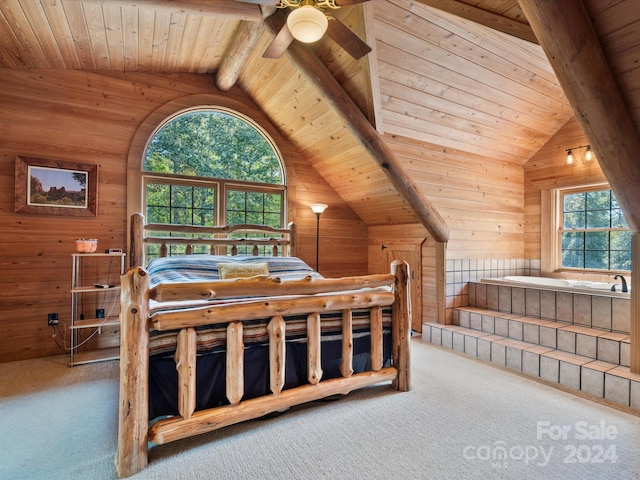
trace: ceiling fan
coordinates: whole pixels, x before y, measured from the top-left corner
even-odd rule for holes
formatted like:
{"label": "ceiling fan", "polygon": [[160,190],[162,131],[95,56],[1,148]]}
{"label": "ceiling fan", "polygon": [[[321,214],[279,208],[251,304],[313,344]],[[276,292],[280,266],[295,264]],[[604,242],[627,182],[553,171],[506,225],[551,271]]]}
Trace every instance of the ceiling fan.
{"label": "ceiling fan", "polygon": [[304,43],[313,43],[321,39],[325,33],[345,50],[354,58],[358,59],[370,52],[371,48],[343,23],[331,14],[325,13],[325,9],[337,9],[344,6],[362,3],[369,0],[240,0],[247,2],[267,5],[290,9],[286,22],[264,53],[262,58],[280,58],[294,39]]}

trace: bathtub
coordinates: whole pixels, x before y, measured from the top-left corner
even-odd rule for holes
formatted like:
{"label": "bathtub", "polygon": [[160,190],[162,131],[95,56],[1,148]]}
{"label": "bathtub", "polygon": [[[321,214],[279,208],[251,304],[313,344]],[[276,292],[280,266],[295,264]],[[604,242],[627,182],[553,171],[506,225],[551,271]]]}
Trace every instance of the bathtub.
{"label": "bathtub", "polygon": [[495,283],[504,285],[519,286],[535,286],[541,288],[555,289],[577,291],[588,291],[599,290],[601,294],[605,292],[615,293],[611,291],[612,286],[616,285],[616,292],[624,295],[628,295],[621,292],[619,283],[596,282],[577,280],[563,279],[559,279],[547,277],[523,276],[507,276],[500,278],[485,278],[480,281],[484,283]]}

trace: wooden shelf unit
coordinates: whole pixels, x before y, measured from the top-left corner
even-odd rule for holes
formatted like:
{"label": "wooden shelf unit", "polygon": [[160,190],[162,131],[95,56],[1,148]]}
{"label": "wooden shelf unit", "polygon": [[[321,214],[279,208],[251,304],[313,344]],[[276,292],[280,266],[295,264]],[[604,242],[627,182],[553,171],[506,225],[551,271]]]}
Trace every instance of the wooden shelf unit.
{"label": "wooden shelf unit", "polygon": [[[70,366],[114,359],[119,359],[119,346],[111,346],[91,350],[81,349],[84,343],[93,335],[102,333],[101,328],[119,326],[119,311],[113,312],[105,308],[106,304],[114,305],[118,304],[120,288],[119,279],[125,268],[125,253],[73,253],[72,259],[71,306],[70,337]],[[110,272],[109,277],[115,274],[118,281],[115,285],[112,278],[97,279],[95,275],[87,275],[86,260],[90,258],[95,262],[107,261],[112,262],[117,258],[117,271]],[[93,316],[87,318],[82,307],[85,301],[85,296],[92,296],[89,303],[93,305],[102,305],[105,317],[97,318]],[[107,288],[95,287],[102,281],[111,281],[111,286]],[[92,277],[92,282],[83,282],[88,276]],[[83,338],[83,333],[87,333],[90,337]],[[97,297],[103,295],[102,301]]]}

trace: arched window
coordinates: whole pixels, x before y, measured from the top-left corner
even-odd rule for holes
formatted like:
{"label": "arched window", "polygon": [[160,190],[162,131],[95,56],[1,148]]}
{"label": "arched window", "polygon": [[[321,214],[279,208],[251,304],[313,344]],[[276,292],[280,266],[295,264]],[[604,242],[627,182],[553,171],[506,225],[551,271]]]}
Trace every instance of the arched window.
{"label": "arched window", "polygon": [[[274,143],[264,130],[248,118],[236,112],[221,108],[208,108],[182,112],[170,118],[156,129],[145,150],[142,176],[147,223],[209,226],[244,223],[258,223],[281,228],[285,223],[285,176],[281,157]],[[174,247],[172,254],[182,253]],[[147,253],[152,257],[155,252],[151,251]]]}

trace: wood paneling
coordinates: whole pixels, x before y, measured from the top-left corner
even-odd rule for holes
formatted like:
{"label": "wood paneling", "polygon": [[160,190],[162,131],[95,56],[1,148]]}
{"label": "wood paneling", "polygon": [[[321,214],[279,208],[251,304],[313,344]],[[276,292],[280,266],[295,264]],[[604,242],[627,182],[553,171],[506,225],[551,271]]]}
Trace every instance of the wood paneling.
{"label": "wood paneling", "polygon": [[392,150],[448,223],[451,234],[447,247],[447,258],[521,258],[524,232],[523,175],[521,167],[514,163],[507,163],[476,155],[414,140],[386,135],[385,139]]}
{"label": "wood paneling", "polygon": [[572,166],[566,165],[567,149],[589,144],[584,133],[575,118],[572,118],[558,133],[547,142],[542,149],[527,162],[524,167],[524,185],[525,219],[524,258],[535,259],[541,259],[550,253],[541,251],[541,234],[550,235],[549,226],[543,228],[544,223],[548,224],[550,219],[541,217],[549,214],[542,206],[542,192],[554,189],[605,182],[606,179],[596,160],[589,164],[585,164],[580,157],[585,151],[576,151],[576,160]]}
{"label": "wood paneling", "polygon": [[[0,362],[51,355],[61,353],[51,337],[52,331],[46,324],[47,313],[58,312],[61,322],[68,324],[70,312],[71,255],[74,251],[76,238],[98,238],[100,248],[126,248],[127,222],[127,157],[132,139],[139,126],[160,106],[178,98],[199,94],[216,93],[212,78],[207,75],[184,74],[154,75],[139,73],[98,73],[67,70],[31,70],[1,69],[0,74],[0,265],[3,272],[0,284]],[[309,203],[320,202],[330,204],[321,221],[321,262],[323,274],[330,276],[343,276],[367,273],[367,254],[365,249],[356,247],[366,241],[366,226],[332,188],[290,143],[278,136],[279,147],[285,156],[290,179],[297,179],[290,189],[289,217],[299,225],[299,255],[313,265],[315,257],[315,216],[308,207]],[[98,216],[81,218],[41,215],[21,215],[13,212],[14,164],[16,154],[97,164],[99,169]],[[237,89],[229,94],[248,104],[252,102]],[[255,117],[265,117],[256,108]]]}
{"label": "wood paneling", "polygon": [[381,79],[382,115],[385,132],[415,139],[508,162],[523,164],[570,118],[571,110],[540,47],[458,18],[436,9],[405,0],[374,3],[378,69]]}
{"label": "wood paneling", "polygon": [[421,244],[421,270],[419,279],[421,283],[421,300],[422,322],[438,322],[439,299],[438,290],[439,289],[437,279],[440,278],[440,274],[444,275],[444,266],[438,263],[436,242],[431,238],[423,226],[416,224],[412,225],[399,225],[383,227],[370,227],[368,233],[369,269],[370,273],[388,273],[389,267],[384,260],[388,257],[382,247],[390,242],[410,244]]}

